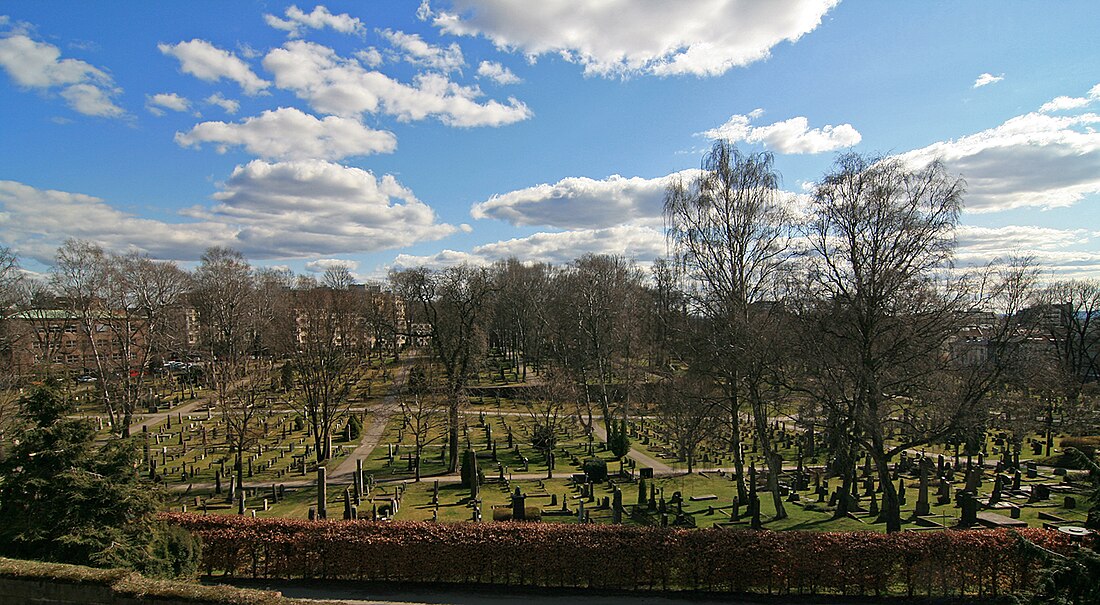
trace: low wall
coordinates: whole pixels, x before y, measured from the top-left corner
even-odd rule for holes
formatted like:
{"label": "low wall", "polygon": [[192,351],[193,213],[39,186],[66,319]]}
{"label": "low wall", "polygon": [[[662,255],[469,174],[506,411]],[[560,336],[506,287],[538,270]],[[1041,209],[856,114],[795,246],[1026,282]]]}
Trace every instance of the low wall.
{"label": "low wall", "polygon": [[[186,605],[230,603],[240,605],[300,605],[308,602],[283,597],[276,592],[242,589],[225,586],[207,586],[195,583],[150,579],[129,571],[90,568],[81,566],[0,558],[0,605],[147,605],[152,602],[161,605]],[[318,605],[317,601],[309,601],[310,605]]]}

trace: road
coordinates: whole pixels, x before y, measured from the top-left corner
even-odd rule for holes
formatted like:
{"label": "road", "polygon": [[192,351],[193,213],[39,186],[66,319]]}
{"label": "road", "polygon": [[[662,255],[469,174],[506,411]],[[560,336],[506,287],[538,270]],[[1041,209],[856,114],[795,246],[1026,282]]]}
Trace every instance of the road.
{"label": "road", "polygon": [[[451,587],[430,586],[426,587],[395,584],[360,584],[336,582],[285,583],[260,580],[237,580],[229,583],[240,587],[279,591],[286,597],[347,605],[613,605],[741,605],[755,602],[726,597],[686,594],[682,596],[673,594],[663,595],[608,593],[590,590],[504,587],[469,587],[458,585]],[[781,605],[780,601],[769,600],[770,605]]]}

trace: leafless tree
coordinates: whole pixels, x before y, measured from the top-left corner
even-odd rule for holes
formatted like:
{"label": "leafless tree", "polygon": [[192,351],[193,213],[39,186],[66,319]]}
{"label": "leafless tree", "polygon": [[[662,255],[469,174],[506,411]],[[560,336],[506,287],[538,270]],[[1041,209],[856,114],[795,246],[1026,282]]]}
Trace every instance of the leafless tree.
{"label": "leafless tree", "polygon": [[295,292],[296,342],[290,353],[290,361],[296,375],[296,388],[299,393],[305,417],[311,428],[315,442],[317,459],[320,464],[331,457],[331,434],[336,421],[348,414],[351,385],[359,367],[361,338],[361,318],[351,292],[345,289],[336,289],[307,284]]}
{"label": "leafless tree", "polygon": [[[938,162],[913,170],[898,160],[871,158],[850,154],[839,157],[836,168],[818,184],[806,233],[814,252],[810,283],[817,289],[802,315],[805,322],[797,340],[805,370],[799,389],[823,403],[854,443],[873,458],[883,493],[881,518],[890,532],[900,531],[900,512],[896,490],[890,480],[890,460],[900,452],[979,426],[987,419],[989,396],[1003,374],[1004,363],[1019,342],[1011,319],[1027,296],[1034,272],[1026,263],[1013,265],[982,280],[967,280],[949,271],[955,243],[954,234],[963,197],[963,181],[949,175]],[[998,306],[983,342],[983,354],[971,357],[959,339],[975,308]],[[853,450],[838,452],[846,469],[854,468]],[[851,474],[844,471],[845,488],[850,488]]]}
{"label": "leafless tree", "polygon": [[463,265],[433,272],[425,268],[412,269],[391,273],[390,278],[395,290],[418,311],[412,316],[430,325],[430,344],[434,358],[442,367],[445,378],[445,393],[448,403],[448,437],[449,472],[456,472],[458,468],[459,436],[459,415],[465,388],[480,366],[487,349],[486,328],[494,286],[486,269]]}
{"label": "leafless tree", "polygon": [[1071,406],[1079,399],[1083,385],[1100,380],[1100,281],[1093,279],[1056,281],[1045,289],[1041,297],[1044,304],[1057,311],[1059,321],[1049,323],[1046,327],[1055,348],[1060,374],[1064,381],[1064,397]]}
{"label": "leafless tree", "polygon": [[101,247],[90,242],[68,239],[58,250],[50,274],[51,285],[77,323],[93,360],[99,379],[97,383],[104,407],[113,425],[121,420],[114,396],[113,381],[115,374],[109,366],[109,356],[106,349],[107,344],[104,301],[105,297],[104,287],[107,283],[108,265],[106,253]]}
{"label": "leafless tree", "polygon": [[571,419],[566,410],[570,402],[576,399],[575,384],[558,368],[551,366],[540,375],[538,382],[527,389],[522,403],[526,411],[532,446],[543,454],[547,467],[547,479],[552,479],[555,466],[555,458],[554,449],[557,444],[558,437],[563,431]]}
{"label": "leafless tree", "polygon": [[553,294],[549,301],[554,313],[548,319],[553,335],[552,354],[559,365],[567,371],[577,386],[578,396],[583,412],[579,419],[588,431],[592,431],[596,410],[602,418],[605,431],[616,416],[628,413],[626,405],[616,406],[616,394],[628,402],[633,388],[640,382],[641,330],[638,320],[641,310],[642,275],[634,263],[621,257],[602,255],[585,255],[557,274],[552,285]]}
{"label": "leafless tree", "polygon": [[769,423],[774,405],[773,377],[783,358],[777,337],[783,315],[781,303],[794,266],[793,219],[769,153],[743,155],[731,143],[717,142],[703,160],[702,172],[689,182],[673,182],[665,196],[665,215],[674,268],[683,272],[680,284],[689,302],[689,311],[701,319],[691,324],[699,329],[681,341],[686,348],[679,358],[692,372],[710,377],[723,395],[719,401],[729,421],[730,444],[739,480],[744,474],[740,443],[740,417],[744,402],[749,405],[758,442],[764,454],[777,520],[786,517],[778,480],[783,463],[770,440]]}
{"label": "leafless tree", "polygon": [[19,375],[15,362],[15,349],[26,336],[17,328],[13,319],[25,311],[24,296],[27,291],[17,255],[9,248],[0,245],[0,367],[0,444],[8,441],[8,431],[16,418]]}
{"label": "leafless tree", "polygon": [[414,462],[415,480],[420,482],[423,453],[426,446],[444,438],[448,421],[448,407],[445,398],[441,394],[430,366],[417,365],[410,370],[407,381],[407,386],[400,400],[404,428],[414,437]]}
{"label": "leafless tree", "polygon": [[713,382],[698,375],[694,376],[679,373],[665,377],[658,386],[655,410],[660,423],[659,428],[666,438],[676,446],[678,457],[687,463],[687,474],[694,471],[698,448],[703,442],[712,437],[719,425],[717,411],[719,398],[713,389]]}
{"label": "leafless tree", "polygon": [[526,381],[528,368],[533,362],[537,372],[540,363],[548,326],[543,320],[548,310],[550,290],[551,269],[548,265],[540,263],[524,264],[514,257],[494,264],[491,269],[497,290],[491,335],[494,345],[506,353],[509,362],[519,375],[520,382]]}

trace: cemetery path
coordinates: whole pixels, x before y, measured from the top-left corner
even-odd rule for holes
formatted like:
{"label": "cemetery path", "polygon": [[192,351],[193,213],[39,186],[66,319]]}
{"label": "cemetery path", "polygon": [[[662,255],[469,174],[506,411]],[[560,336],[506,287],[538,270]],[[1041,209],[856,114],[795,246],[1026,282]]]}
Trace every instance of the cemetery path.
{"label": "cemetery path", "polygon": [[[661,475],[670,474],[676,471],[672,467],[658,460],[640,452],[632,450],[628,453],[628,457],[632,458],[643,467],[648,467],[652,468],[655,475]],[[593,431],[599,439],[606,441],[607,437],[606,430],[598,423],[594,422]]]}
{"label": "cemetery path", "polygon": [[131,423],[130,430],[133,435],[141,432],[142,428],[146,426],[151,427],[165,420],[168,416],[187,415],[208,404],[209,396],[203,396],[171,410],[147,415],[139,422]]}
{"label": "cemetery path", "polygon": [[404,364],[397,372],[390,393],[385,396],[381,404],[373,407],[374,413],[369,427],[366,431],[358,447],[333,470],[330,476],[331,481],[339,482],[350,481],[353,474],[356,469],[356,459],[366,459],[380,442],[391,416],[399,411],[397,397],[400,389],[404,384],[410,367]]}

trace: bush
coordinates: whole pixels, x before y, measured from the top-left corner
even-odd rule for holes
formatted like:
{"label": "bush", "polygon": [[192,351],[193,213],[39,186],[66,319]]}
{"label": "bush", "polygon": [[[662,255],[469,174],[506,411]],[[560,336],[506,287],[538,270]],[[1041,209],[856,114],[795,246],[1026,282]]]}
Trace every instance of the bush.
{"label": "bush", "polygon": [[201,555],[201,540],[186,530],[178,526],[162,524],[157,530],[152,547],[152,555],[140,565],[139,571],[146,576],[171,578],[187,578],[196,576]]}
{"label": "bush", "polygon": [[[494,506],[492,512],[493,521],[498,522],[512,521],[512,510],[511,506]],[[525,506],[525,513],[526,521],[533,522],[537,522],[541,521],[542,509],[536,506]]]}
{"label": "bush", "polygon": [[598,458],[589,458],[584,460],[582,469],[592,483],[601,483],[606,480],[608,475],[607,464],[605,460]]}
{"label": "bush", "polygon": [[352,415],[350,418],[348,423],[350,427],[350,436],[352,441],[356,441],[361,437],[363,428],[362,420],[357,415]]}

